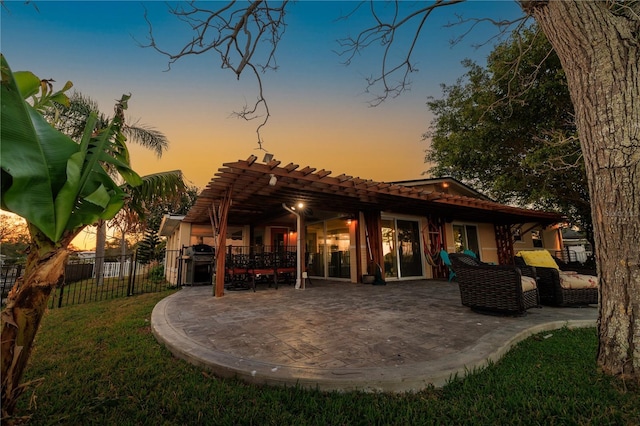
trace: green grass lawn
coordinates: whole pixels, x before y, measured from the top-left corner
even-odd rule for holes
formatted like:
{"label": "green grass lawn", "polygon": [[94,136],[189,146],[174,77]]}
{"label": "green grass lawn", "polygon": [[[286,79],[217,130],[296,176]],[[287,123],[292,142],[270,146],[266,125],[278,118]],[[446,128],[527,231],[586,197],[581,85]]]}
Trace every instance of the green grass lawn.
{"label": "green grass lawn", "polygon": [[597,340],[594,329],[560,330],[527,339],[499,362],[460,380],[455,380],[442,389],[430,389],[414,394],[328,393],[291,388],[274,388],[243,384],[237,380],[219,379],[197,367],[173,358],[167,350],[156,342],[150,331],[150,316],[155,303],[171,293],[164,292],[67,307],[47,312],[25,380],[44,378],[22,396],[17,414],[31,417],[30,424],[107,425],[386,425],[446,424],[469,425],[565,425],[569,424],[640,425],[640,392],[638,388],[599,374],[595,364]]}

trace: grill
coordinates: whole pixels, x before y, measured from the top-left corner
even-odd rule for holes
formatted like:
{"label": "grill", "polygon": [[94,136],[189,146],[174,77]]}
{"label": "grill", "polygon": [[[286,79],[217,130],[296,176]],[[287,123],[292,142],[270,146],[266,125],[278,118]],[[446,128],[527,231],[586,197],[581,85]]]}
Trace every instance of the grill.
{"label": "grill", "polygon": [[186,275],[185,285],[194,285],[211,284],[212,280],[213,265],[214,259],[214,250],[212,246],[202,244],[187,247],[185,251]]}

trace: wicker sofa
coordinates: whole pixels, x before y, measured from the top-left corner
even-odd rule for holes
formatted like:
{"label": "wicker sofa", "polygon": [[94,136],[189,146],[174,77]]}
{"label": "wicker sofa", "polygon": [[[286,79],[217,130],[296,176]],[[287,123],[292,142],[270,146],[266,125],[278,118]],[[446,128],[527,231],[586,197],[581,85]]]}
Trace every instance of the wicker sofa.
{"label": "wicker sofa", "polygon": [[[463,254],[449,254],[451,261],[459,285],[462,305],[482,313],[496,313],[516,315],[523,314],[530,308],[539,306],[539,297],[535,282],[536,273],[534,268],[526,266],[522,268],[512,266],[484,264],[471,256]],[[523,290],[523,273],[525,277],[524,281],[529,284],[527,289]]]}
{"label": "wicker sofa", "polygon": [[[558,267],[547,267],[536,265],[535,269],[537,276],[538,287],[541,303],[554,306],[581,306],[598,303],[598,288],[568,288],[562,285],[561,272],[568,272],[580,273],[576,276],[581,277],[595,275],[593,270],[590,274],[585,274],[588,270],[584,270],[577,271],[573,269],[568,269],[563,271]],[[519,267],[527,265],[522,256],[514,256],[514,264]]]}

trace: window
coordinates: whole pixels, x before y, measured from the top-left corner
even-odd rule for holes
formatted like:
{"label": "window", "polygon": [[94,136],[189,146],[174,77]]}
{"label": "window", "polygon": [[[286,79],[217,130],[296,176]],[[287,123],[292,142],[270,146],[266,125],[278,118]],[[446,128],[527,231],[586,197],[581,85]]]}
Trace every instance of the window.
{"label": "window", "polygon": [[532,233],[533,247],[539,248],[543,248],[544,246],[542,236],[542,234],[540,230],[533,230]]}
{"label": "window", "polygon": [[516,228],[512,228],[512,233],[514,242],[521,242],[523,241],[522,236],[522,228],[520,227],[514,227]]}
{"label": "window", "polygon": [[459,253],[465,250],[471,250],[479,256],[480,252],[479,241],[478,237],[477,226],[473,225],[454,224],[453,228],[455,251]]}

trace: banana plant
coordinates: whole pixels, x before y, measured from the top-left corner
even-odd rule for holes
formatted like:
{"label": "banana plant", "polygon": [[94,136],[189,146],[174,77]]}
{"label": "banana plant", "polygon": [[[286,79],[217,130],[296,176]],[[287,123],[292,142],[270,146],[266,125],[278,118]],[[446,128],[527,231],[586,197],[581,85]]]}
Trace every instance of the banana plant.
{"label": "banana plant", "polygon": [[49,81],[40,79],[30,72],[12,72],[4,56],[0,54],[1,88],[1,129],[0,152],[2,209],[15,213],[27,221],[31,238],[24,275],[14,284],[1,315],[1,347],[2,415],[3,421],[12,418],[18,396],[25,390],[20,383],[51,290],[62,281],[70,242],[83,229],[101,219],[106,220],[113,218],[123,205],[128,194],[107,174],[106,168],[115,169],[129,186],[135,187],[143,181],[130,167],[126,139],[122,132],[123,114],[130,96],[124,95],[116,105],[116,113],[107,126],[96,131],[97,115],[91,115],[79,144],[52,127],[40,112],[54,102],[64,104],[69,98],[63,93],[72,86],[68,82],[61,91],[54,92]]}

